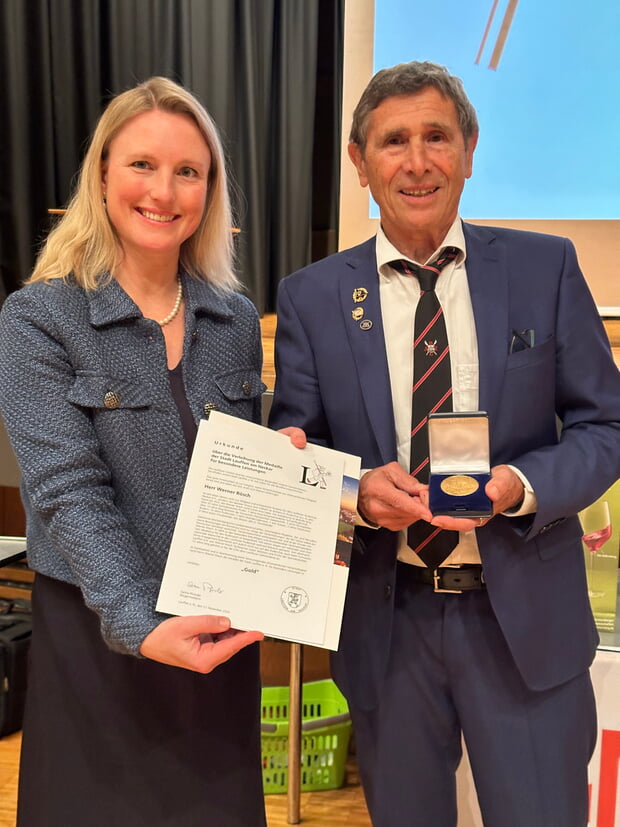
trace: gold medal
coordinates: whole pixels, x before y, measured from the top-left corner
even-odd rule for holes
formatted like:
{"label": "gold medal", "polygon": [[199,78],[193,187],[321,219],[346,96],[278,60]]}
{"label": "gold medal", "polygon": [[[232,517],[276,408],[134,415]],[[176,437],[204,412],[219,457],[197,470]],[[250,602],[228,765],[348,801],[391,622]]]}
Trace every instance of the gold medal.
{"label": "gold medal", "polygon": [[440,484],[440,488],[445,493],[454,496],[467,496],[477,491],[480,486],[478,482],[474,477],[467,475],[452,475],[444,479]]}

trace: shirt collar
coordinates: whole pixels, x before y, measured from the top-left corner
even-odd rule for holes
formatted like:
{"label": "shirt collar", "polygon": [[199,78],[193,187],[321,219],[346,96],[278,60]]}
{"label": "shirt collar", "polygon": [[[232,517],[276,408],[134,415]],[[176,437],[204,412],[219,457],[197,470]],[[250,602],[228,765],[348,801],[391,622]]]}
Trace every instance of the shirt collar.
{"label": "shirt collar", "polygon": [[[410,261],[409,257],[402,254],[388,239],[383,230],[379,224],[376,240],[376,248],[377,268],[382,276],[388,276],[394,271],[388,266],[390,262],[396,259],[404,259]],[[466,258],[466,247],[461,218],[457,216],[439,247],[433,253],[427,261],[433,261],[444,248],[451,246],[458,248],[460,252],[455,262],[456,266],[462,265]]]}
{"label": "shirt collar", "polygon": [[[108,278],[101,286],[87,294],[90,307],[90,314],[93,325],[98,327],[130,318],[140,318],[142,314],[137,306],[114,278]],[[183,294],[189,311],[195,315],[201,312],[228,320],[234,316],[234,311],[229,301],[230,294],[204,281],[196,279],[182,271]]]}

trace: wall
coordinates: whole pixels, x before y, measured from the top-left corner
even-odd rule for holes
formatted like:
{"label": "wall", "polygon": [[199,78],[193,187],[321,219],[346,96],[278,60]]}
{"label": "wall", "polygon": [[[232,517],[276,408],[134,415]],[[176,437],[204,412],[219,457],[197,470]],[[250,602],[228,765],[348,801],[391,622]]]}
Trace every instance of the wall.
{"label": "wall", "polygon": [[[345,46],[344,63],[343,126],[341,153],[341,181],[339,247],[345,249],[366,239],[376,232],[377,221],[369,218],[368,191],[360,187],[356,173],[347,153],[348,136],[353,110],[373,71],[372,43],[373,39],[374,0],[356,0],[345,5]],[[472,222],[555,234],[569,237],[576,246],[581,266],[598,306],[602,308],[617,308],[615,315],[620,314],[620,280],[615,266],[620,257],[620,221],[587,221],[583,220],[541,221],[504,221],[491,218]]]}

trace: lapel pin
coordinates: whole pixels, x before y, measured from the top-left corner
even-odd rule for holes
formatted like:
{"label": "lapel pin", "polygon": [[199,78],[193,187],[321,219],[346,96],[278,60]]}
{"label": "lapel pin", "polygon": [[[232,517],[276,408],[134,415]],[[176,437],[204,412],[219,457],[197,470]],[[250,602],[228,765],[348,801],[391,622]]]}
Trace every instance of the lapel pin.
{"label": "lapel pin", "polygon": [[358,321],[359,321],[363,318],[364,314],[364,309],[360,307],[359,307],[352,309],[351,313],[353,320]]}
{"label": "lapel pin", "polygon": [[373,325],[373,321],[367,319],[360,322],[360,329],[366,331],[371,329]]}
{"label": "lapel pin", "polygon": [[364,287],[357,287],[353,292],[353,301],[357,303],[362,302],[367,298],[368,294],[368,290]]}

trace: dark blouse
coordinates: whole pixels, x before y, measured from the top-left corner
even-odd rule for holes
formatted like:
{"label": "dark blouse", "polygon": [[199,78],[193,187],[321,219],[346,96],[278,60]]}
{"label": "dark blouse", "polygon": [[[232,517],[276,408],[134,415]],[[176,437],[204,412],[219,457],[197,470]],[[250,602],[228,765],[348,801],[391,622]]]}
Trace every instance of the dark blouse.
{"label": "dark blouse", "polygon": [[184,436],[187,448],[188,461],[191,457],[197,432],[197,427],[187,400],[184,387],[182,367],[182,363],[180,362],[176,367],[168,371],[172,394],[180,416]]}

